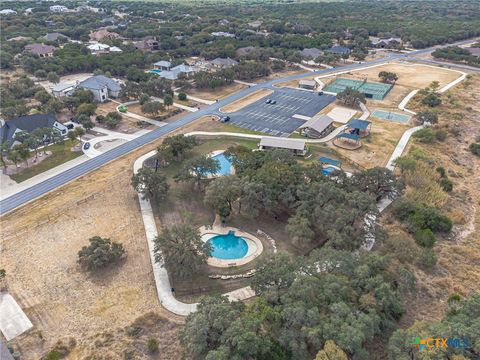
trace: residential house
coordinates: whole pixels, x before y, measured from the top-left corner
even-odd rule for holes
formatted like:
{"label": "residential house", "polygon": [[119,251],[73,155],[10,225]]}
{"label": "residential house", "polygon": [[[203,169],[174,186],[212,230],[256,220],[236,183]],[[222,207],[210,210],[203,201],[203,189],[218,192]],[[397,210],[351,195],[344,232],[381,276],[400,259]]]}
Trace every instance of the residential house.
{"label": "residential house", "polygon": [[160,77],[170,80],[176,80],[178,79],[180,75],[187,77],[187,78],[193,75],[198,70],[193,67],[188,65],[182,64],[177,66],[176,66],[167,71],[162,71],[157,75]]}
{"label": "residential house", "polygon": [[52,94],[56,97],[64,97],[66,96],[75,89],[75,84],[71,83],[61,82],[59,83],[54,85],[52,89]]}
{"label": "residential house", "polygon": [[142,51],[152,51],[159,50],[160,48],[159,43],[156,38],[157,37],[147,37],[143,39],[134,43],[135,48]]}
{"label": "residential house", "polygon": [[16,134],[23,131],[29,133],[38,128],[51,128],[57,130],[62,135],[66,135],[68,132],[68,128],[57,120],[54,114],[36,114],[32,115],[28,115],[22,116],[6,121],[0,118],[0,143],[8,142],[12,146],[18,143],[15,139]]}
{"label": "residential house", "polygon": [[14,10],[10,9],[3,9],[1,10],[0,11],[0,15],[15,15],[18,13]]}
{"label": "residential house", "polygon": [[120,84],[112,79],[107,77],[103,75],[97,75],[89,78],[79,83],[75,88],[80,88],[90,90],[93,94],[95,102],[103,102],[110,98],[114,98],[118,97],[120,92],[121,88]]}
{"label": "residential house", "polygon": [[53,33],[48,33],[42,38],[45,39],[47,41],[53,42],[58,40],[59,39],[63,39],[67,40],[70,38],[60,33],[55,32]]}
{"label": "residential house", "polygon": [[106,44],[98,43],[93,43],[87,46],[87,47],[93,55],[100,55],[105,54],[123,52],[121,51],[123,50],[118,47],[114,46],[110,46]]}
{"label": "residential house", "polygon": [[259,150],[280,149],[284,149],[288,150],[292,152],[296,155],[304,156],[307,152],[305,140],[292,139],[273,137],[262,137],[259,146]]}
{"label": "residential house", "polygon": [[334,120],[327,115],[321,115],[319,116],[315,116],[302,125],[299,129],[301,134],[308,137],[313,138],[321,138],[329,134],[334,128],[333,124]]}
{"label": "residential house", "polygon": [[300,56],[303,58],[308,58],[315,59],[323,55],[323,51],[317,48],[304,48],[303,50],[299,51]]}
{"label": "residential house", "polygon": [[299,86],[297,87],[304,89],[310,90],[314,90],[316,88],[317,84],[315,81],[311,80],[300,80],[299,82]]}
{"label": "residential house", "polygon": [[67,12],[71,11],[65,6],[61,5],[52,5],[54,6],[50,6],[49,9],[52,12]]}
{"label": "residential house", "polygon": [[215,37],[224,37],[235,38],[235,34],[234,34],[227,32],[219,31],[221,32],[212,32],[211,35]]}
{"label": "residential house", "polygon": [[259,20],[255,20],[257,21],[250,22],[249,21],[248,26],[253,28],[256,29],[260,28],[260,27],[263,23],[263,21]]}
{"label": "residential house", "polygon": [[382,38],[371,37],[370,39],[373,47],[380,48],[384,48],[395,47],[402,44],[402,39],[398,37]]}
{"label": "residential house", "polygon": [[228,57],[229,58],[217,58],[211,61],[211,63],[214,67],[222,69],[229,68],[233,66],[238,65],[238,61],[235,60]]}
{"label": "residential house", "polygon": [[116,33],[112,32],[109,31],[105,29],[103,29],[90,33],[90,39],[93,41],[101,41],[105,39],[116,39],[120,38],[120,35]]}
{"label": "residential house", "polygon": [[153,64],[154,68],[155,69],[165,71],[169,71],[172,65],[170,61],[161,60]]}
{"label": "residential house", "polygon": [[329,50],[331,53],[339,55],[345,55],[350,54],[351,50],[350,48],[344,46],[338,45],[333,45]]}
{"label": "residential house", "polygon": [[28,52],[38,55],[40,57],[49,57],[53,56],[53,54],[56,48],[53,46],[41,44],[29,44],[25,46],[25,51]]}
{"label": "residential house", "polygon": [[3,360],[14,360],[14,358],[10,352],[10,351],[7,346],[3,341],[4,340],[0,339],[0,359]]}

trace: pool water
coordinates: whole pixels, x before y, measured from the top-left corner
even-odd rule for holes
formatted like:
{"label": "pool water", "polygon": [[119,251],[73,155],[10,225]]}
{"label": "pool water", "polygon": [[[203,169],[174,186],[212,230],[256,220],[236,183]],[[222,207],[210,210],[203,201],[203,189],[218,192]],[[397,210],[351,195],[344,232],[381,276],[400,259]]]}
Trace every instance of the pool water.
{"label": "pool water", "polygon": [[158,75],[159,74],[163,71],[159,69],[152,69],[148,71],[151,73],[153,73]]}
{"label": "pool water", "polygon": [[322,171],[323,175],[328,175],[336,170],[335,168],[331,167],[324,167]]}
{"label": "pool water", "polygon": [[223,153],[217,155],[212,157],[214,159],[218,160],[220,167],[219,171],[215,174],[220,175],[229,175],[232,173],[231,168],[231,163]]}
{"label": "pool water", "polygon": [[236,234],[232,231],[227,234],[223,235],[217,235],[213,237],[208,240],[212,247],[212,251],[211,256],[220,259],[230,260],[233,259],[239,259],[245,257],[248,251],[248,245],[246,241],[241,237],[234,235]]}

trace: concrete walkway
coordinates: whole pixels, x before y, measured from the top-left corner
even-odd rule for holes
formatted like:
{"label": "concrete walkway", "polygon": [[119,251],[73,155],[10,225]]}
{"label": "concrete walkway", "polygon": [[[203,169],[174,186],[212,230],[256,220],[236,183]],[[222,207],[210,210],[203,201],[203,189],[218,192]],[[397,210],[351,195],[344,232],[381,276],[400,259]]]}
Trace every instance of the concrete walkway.
{"label": "concrete walkway", "polygon": [[418,93],[419,89],[418,89],[411,91],[400,103],[398,106],[399,109],[408,113],[413,114],[411,115],[416,115],[417,113],[411,110],[407,109],[406,108],[407,103]]}
{"label": "concrete walkway", "polygon": [[[146,237],[150,255],[155,283],[159,300],[163,307],[175,314],[183,316],[187,316],[191,313],[196,311],[198,303],[189,304],[181,302],[175,298],[171,290],[172,288],[166,268],[162,267],[162,264],[155,261],[155,254],[154,250],[155,246],[154,240],[158,235],[158,233],[151,205],[149,199],[143,199],[141,194],[138,194],[141,213],[144,225]],[[255,296],[254,292],[249,286],[223,294],[233,301],[240,301]],[[156,150],[153,150],[137,159],[134,164],[134,173],[136,173],[142,168],[144,161],[156,154]]]}
{"label": "concrete walkway", "polygon": [[[86,149],[82,147],[84,154],[91,158],[101,155],[104,151],[99,150],[95,148],[96,144],[107,141],[119,140],[130,141],[149,132],[149,130],[140,130],[132,134],[128,134],[114,131],[98,127],[94,127],[92,130],[100,133],[107,134],[104,136],[100,136],[93,138],[88,141],[90,144],[90,148]],[[120,142],[117,146],[121,145]]]}
{"label": "concrete walkway", "polygon": [[234,80],[234,83],[236,83],[247,86],[251,87],[257,85],[256,83],[249,83],[244,81],[238,80]]}

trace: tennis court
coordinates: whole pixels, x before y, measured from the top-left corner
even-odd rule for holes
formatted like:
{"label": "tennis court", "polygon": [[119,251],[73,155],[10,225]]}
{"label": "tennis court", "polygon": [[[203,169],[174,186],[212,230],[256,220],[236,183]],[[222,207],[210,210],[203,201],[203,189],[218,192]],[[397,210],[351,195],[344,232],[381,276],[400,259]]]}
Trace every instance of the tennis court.
{"label": "tennis court", "polygon": [[392,86],[391,84],[386,84],[374,82],[370,82],[345,78],[338,78],[324,88],[324,91],[328,92],[337,93],[344,91],[348,87],[352,88],[361,92],[368,98],[376,100],[383,100],[390,90],[391,90]]}
{"label": "tennis court", "polygon": [[408,115],[393,112],[377,109],[371,114],[371,116],[384,120],[392,121],[401,123],[405,124],[406,123],[410,120],[410,116]]}

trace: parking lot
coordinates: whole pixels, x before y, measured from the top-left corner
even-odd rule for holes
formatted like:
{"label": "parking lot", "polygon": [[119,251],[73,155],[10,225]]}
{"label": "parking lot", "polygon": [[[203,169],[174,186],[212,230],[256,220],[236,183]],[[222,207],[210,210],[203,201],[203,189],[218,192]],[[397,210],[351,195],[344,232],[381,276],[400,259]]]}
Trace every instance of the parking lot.
{"label": "parking lot", "polygon": [[[279,88],[272,94],[236,112],[230,114],[230,122],[235,125],[244,128],[276,136],[287,137],[308,119],[294,118],[293,115],[310,118],[316,114],[325,107],[335,100],[335,97],[330,95],[318,95],[318,93],[292,89],[288,88]],[[268,98],[277,102],[274,104],[266,104]]]}

